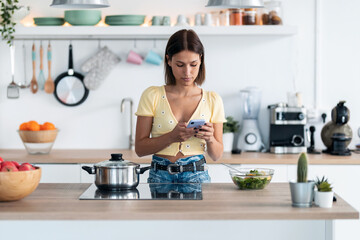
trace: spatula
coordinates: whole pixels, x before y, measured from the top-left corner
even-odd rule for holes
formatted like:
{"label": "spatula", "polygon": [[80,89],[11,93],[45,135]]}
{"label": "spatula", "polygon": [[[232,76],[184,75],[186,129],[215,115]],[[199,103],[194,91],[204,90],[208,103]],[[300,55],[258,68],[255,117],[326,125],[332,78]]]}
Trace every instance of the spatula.
{"label": "spatula", "polygon": [[32,49],[32,62],[33,72],[33,76],[31,82],[30,81],[31,92],[35,94],[38,90],[38,85],[37,83],[35,73],[36,75],[36,61],[35,63],[36,57],[35,48],[35,44],[33,44]]}
{"label": "spatula", "polygon": [[38,80],[38,86],[40,90],[44,90],[45,79],[43,71],[43,47],[41,42],[40,49],[40,70]]}
{"label": "spatula", "polygon": [[54,91],[54,83],[51,77],[51,59],[52,55],[50,42],[49,42],[47,51],[48,67],[48,77],[45,83],[44,89],[46,93],[52,94]]}
{"label": "spatula", "polygon": [[19,98],[19,88],[15,82],[14,77],[15,60],[14,59],[14,47],[13,42],[11,46],[10,44],[10,52],[11,68],[12,82],[8,85],[7,92],[7,97],[10,99],[14,99]]}

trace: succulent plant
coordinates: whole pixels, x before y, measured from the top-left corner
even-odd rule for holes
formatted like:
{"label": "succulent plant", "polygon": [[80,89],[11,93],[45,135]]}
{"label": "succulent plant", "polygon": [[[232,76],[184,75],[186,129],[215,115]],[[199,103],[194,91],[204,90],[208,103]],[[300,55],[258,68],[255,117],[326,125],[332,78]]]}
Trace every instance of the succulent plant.
{"label": "succulent plant", "polygon": [[297,182],[307,182],[307,177],[308,165],[308,161],[306,153],[302,152],[298,160],[297,173]]}
{"label": "succulent plant", "polygon": [[332,191],[332,187],[331,185],[325,177],[324,175],[321,180],[318,178],[317,177],[316,185],[319,192],[330,192]]}

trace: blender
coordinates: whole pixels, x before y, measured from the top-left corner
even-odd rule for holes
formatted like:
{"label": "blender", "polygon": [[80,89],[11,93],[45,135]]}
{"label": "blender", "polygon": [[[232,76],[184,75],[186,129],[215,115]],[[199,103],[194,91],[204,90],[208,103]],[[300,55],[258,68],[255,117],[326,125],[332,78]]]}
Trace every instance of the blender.
{"label": "blender", "polygon": [[242,104],[242,113],[243,119],[238,140],[237,148],[243,151],[260,151],[263,146],[259,129],[258,124],[258,115],[260,107],[261,101],[261,89],[253,87],[249,87],[240,91],[241,100]]}

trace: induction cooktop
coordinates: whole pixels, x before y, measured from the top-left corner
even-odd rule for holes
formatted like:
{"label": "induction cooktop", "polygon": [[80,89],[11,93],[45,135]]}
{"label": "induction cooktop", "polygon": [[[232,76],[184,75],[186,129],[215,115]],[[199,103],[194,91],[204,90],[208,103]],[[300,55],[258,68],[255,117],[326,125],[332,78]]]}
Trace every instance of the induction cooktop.
{"label": "induction cooktop", "polygon": [[165,183],[144,183],[138,185],[137,188],[128,190],[116,191],[107,191],[99,190],[94,183],[78,198],[81,200],[202,200],[202,187],[200,183],[183,183],[179,184]]}

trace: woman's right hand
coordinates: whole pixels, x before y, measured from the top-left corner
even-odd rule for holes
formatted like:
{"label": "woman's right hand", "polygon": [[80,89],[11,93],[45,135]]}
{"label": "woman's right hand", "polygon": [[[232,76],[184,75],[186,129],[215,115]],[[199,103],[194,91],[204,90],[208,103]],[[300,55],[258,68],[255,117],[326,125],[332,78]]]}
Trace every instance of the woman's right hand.
{"label": "woman's right hand", "polygon": [[179,122],[176,126],[171,132],[171,134],[173,142],[183,142],[185,141],[196,134],[196,129],[192,128],[186,128],[186,122]]}

